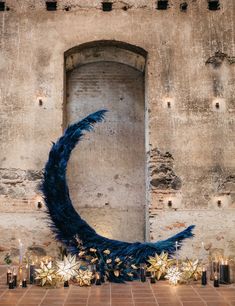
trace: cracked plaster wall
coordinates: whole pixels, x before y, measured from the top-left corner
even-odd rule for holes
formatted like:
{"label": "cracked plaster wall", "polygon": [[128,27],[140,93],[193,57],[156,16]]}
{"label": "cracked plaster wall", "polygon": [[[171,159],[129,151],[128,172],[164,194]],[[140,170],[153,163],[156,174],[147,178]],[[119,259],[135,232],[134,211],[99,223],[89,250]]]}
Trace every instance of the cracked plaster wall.
{"label": "cracked plaster wall", "polygon": [[[44,208],[38,209],[37,186],[39,179],[32,180],[27,178],[27,171],[41,171],[46,160],[51,141],[61,135],[63,123],[64,95],[64,52],[75,46],[92,41],[103,40],[117,40],[141,47],[148,52],[145,74],[146,142],[147,170],[147,210],[150,222],[146,224],[150,240],[165,238],[193,223],[196,224],[195,237],[182,249],[182,254],[197,254],[202,240],[207,244],[211,244],[211,250],[223,249],[225,255],[234,257],[235,189],[234,185],[235,118],[234,87],[235,75],[233,59],[235,55],[234,34],[234,24],[235,6],[233,0],[223,0],[219,11],[209,11],[205,0],[188,1],[188,12],[180,12],[179,7],[181,1],[169,1],[169,9],[165,11],[155,10],[155,1],[124,1],[129,6],[126,11],[122,7],[124,2],[115,1],[112,13],[102,12],[100,1],[79,1],[59,1],[57,12],[46,12],[44,6],[44,1],[19,1],[7,0],[9,11],[0,12],[0,41],[1,111],[0,115],[1,173],[0,229],[1,233],[0,247],[4,251],[16,245],[18,236],[28,245],[42,245],[49,253],[56,249],[45,220]],[[3,176],[8,171],[16,183],[10,185]],[[69,4],[70,10],[63,10]]]}

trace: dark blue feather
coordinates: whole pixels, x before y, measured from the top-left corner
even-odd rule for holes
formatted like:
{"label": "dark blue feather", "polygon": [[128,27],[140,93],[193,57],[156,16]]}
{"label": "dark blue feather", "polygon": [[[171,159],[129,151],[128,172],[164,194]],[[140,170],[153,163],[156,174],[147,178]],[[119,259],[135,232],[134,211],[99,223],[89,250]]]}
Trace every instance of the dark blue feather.
{"label": "dark blue feather", "polygon": [[79,215],[75,210],[70,199],[69,192],[66,180],[66,170],[68,161],[72,151],[78,142],[82,139],[84,132],[93,130],[94,124],[103,120],[106,110],[101,110],[88,116],[84,119],[68,127],[62,137],[55,143],[53,143],[44,172],[44,177],[41,189],[44,195],[44,199],[48,210],[48,214],[51,220],[51,227],[57,239],[66,245],[71,253],[79,253],[77,238],[85,248],[94,247],[100,252],[106,249],[110,250],[113,257],[117,256],[122,257],[128,256],[134,259],[136,264],[146,262],[149,256],[154,256],[155,253],[167,252],[172,256],[175,251],[175,242],[177,241],[180,248],[184,239],[194,237],[192,232],[194,225],[191,226],[174,236],[166,240],[158,241],[154,243],[142,243],[138,242],[132,243],[114,240],[101,236],[84,220]]}

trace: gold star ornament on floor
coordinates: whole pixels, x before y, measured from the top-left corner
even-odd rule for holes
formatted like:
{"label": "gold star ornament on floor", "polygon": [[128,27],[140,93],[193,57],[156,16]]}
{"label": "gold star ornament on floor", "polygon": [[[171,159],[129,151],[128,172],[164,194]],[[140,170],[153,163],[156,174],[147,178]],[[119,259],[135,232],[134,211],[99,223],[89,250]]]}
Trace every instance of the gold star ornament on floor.
{"label": "gold star ornament on floor", "polygon": [[165,278],[169,280],[169,283],[173,285],[177,285],[177,283],[181,280],[182,274],[182,273],[177,266],[172,266],[167,269],[167,274],[166,272]]}
{"label": "gold star ornament on floor", "polygon": [[160,255],[156,254],[155,253],[155,257],[149,257],[148,262],[150,265],[147,269],[147,271],[155,273],[155,275],[158,280],[163,276],[165,275],[168,268],[172,265],[173,261],[173,260],[168,258],[168,253],[162,252]]}
{"label": "gold star ornament on floor", "polygon": [[68,256],[64,256],[64,260],[62,261],[56,261],[57,269],[58,267],[57,273],[60,278],[64,281],[68,281],[72,278],[77,276],[78,270],[80,266],[80,264],[77,260],[76,262],[76,256],[72,256],[70,253]]}
{"label": "gold star ornament on floor", "polygon": [[186,281],[191,279],[196,280],[200,279],[202,274],[202,267],[201,267],[198,259],[193,261],[187,258],[186,261],[182,262],[182,271],[183,273],[182,278]]}
{"label": "gold star ornament on floor", "polygon": [[58,279],[58,277],[55,270],[52,265],[52,263],[51,261],[47,264],[43,262],[40,263],[40,267],[39,269],[35,269],[36,273],[36,279],[40,281],[41,285],[41,286],[48,285],[53,286],[54,284],[55,286]]}
{"label": "gold star ornament on floor", "polygon": [[76,279],[80,287],[81,286],[89,286],[91,285],[91,281],[93,278],[93,273],[88,270],[85,270],[79,269],[77,274]]}

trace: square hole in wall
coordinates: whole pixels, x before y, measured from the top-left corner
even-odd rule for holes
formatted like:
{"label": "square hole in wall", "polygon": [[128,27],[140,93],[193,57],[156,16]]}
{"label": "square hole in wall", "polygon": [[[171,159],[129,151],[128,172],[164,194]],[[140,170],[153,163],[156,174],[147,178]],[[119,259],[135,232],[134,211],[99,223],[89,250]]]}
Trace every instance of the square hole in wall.
{"label": "square hole in wall", "polygon": [[208,3],[208,9],[211,10],[216,11],[214,10],[219,10],[220,8],[220,4],[219,0],[209,0]]}
{"label": "square hole in wall", "polygon": [[5,2],[1,1],[0,2],[0,11],[5,11]]}
{"label": "square hole in wall", "polygon": [[167,10],[168,6],[168,0],[158,0],[157,3],[157,9],[160,10]]}
{"label": "square hole in wall", "polygon": [[180,4],[180,9],[182,12],[186,12],[188,7],[188,6],[187,2],[184,2]]}
{"label": "square hole in wall", "polygon": [[112,4],[114,3],[108,2],[102,2],[102,10],[106,12],[112,11]]}
{"label": "square hole in wall", "polygon": [[47,11],[56,11],[57,9],[57,1],[46,1],[46,7]]}

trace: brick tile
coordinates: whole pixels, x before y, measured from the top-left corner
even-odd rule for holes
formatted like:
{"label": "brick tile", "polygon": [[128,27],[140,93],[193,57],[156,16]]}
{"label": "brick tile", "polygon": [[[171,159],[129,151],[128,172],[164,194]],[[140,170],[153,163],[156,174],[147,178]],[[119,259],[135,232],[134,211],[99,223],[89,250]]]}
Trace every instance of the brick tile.
{"label": "brick tile", "polygon": [[139,305],[142,304],[140,305],[145,304],[156,304],[157,303],[156,300],[150,300],[152,299],[148,300],[144,299],[140,299],[138,300],[134,300],[135,305],[137,305],[137,304]]}
{"label": "brick tile", "polygon": [[37,304],[33,303],[27,303],[27,304],[23,302],[24,303],[20,303],[16,305],[19,306],[37,306],[42,304],[40,303],[35,303]]}
{"label": "brick tile", "polygon": [[155,300],[155,299],[154,295],[140,295],[138,296],[133,296],[134,301],[135,300],[142,299],[150,299]]}
{"label": "brick tile", "polygon": [[158,303],[158,306],[182,306],[182,304],[178,302],[173,303],[175,302],[171,303]]}
{"label": "brick tile", "polygon": [[69,303],[65,303],[64,306],[87,306],[87,303],[83,303],[77,302],[79,303],[71,303],[73,304]]}
{"label": "brick tile", "polygon": [[144,302],[136,303],[136,301],[134,305],[137,306],[154,306],[159,305],[155,302],[154,304],[154,302],[150,303],[152,302]]}
{"label": "brick tile", "polygon": [[[45,301],[46,302],[43,302],[39,305],[42,306],[50,306],[48,305],[53,306],[62,306],[65,304],[62,302],[59,303],[55,302],[51,302],[49,303]],[[25,304],[23,305],[28,305],[26,304]]]}
{"label": "brick tile", "polygon": [[180,300],[185,302],[189,301],[194,302],[202,301],[203,300],[199,297],[193,297],[187,296],[183,296],[178,298],[180,299]]}
{"label": "brick tile", "polygon": [[207,295],[209,296],[202,296],[202,299],[206,301],[210,301],[208,302],[212,301],[219,302],[224,302],[224,298],[221,296],[211,296]]}
{"label": "brick tile", "polygon": [[111,299],[112,303],[119,303],[117,302],[122,303],[131,303],[133,301],[132,298],[119,298],[113,299],[114,298]]}
{"label": "brick tile", "polygon": [[117,301],[112,301],[112,304],[110,305],[115,306],[121,306],[119,305],[124,306],[134,306],[134,302],[132,301],[128,302],[122,301],[121,302]]}
{"label": "brick tile", "polygon": [[156,298],[158,303],[176,303],[174,302],[180,303],[179,299],[178,298],[164,297],[158,297]]}
{"label": "brick tile", "polygon": [[98,303],[95,301],[91,303],[86,304],[88,305],[86,306],[109,306],[112,304],[104,302],[100,303]]}
{"label": "brick tile", "polygon": [[218,302],[214,301],[212,302],[207,302],[207,306],[229,306],[229,303],[223,302]]}
{"label": "brick tile", "polygon": [[198,302],[192,301],[194,302],[183,302],[183,306],[205,306],[206,304],[202,302]]}

